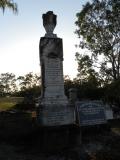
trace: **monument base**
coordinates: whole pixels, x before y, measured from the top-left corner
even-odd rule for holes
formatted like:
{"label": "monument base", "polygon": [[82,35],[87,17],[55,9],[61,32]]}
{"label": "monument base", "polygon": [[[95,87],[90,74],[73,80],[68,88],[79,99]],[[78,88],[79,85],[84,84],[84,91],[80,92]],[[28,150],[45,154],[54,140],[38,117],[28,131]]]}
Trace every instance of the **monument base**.
{"label": "monument base", "polygon": [[45,127],[40,127],[40,134],[41,132],[39,139],[40,137],[41,148],[39,149],[44,152],[45,150],[45,154],[47,152],[51,152],[51,151],[56,153],[58,151],[60,152],[61,150],[66,149],[71,149],[77,147],[79,147],[81,144],[81,132],[80,127],[73,125],[65,125],[67,126]]}
{"label": "monument base", "polygon": [[46,151],[50,151],[55,152],[65,148],[67,149],[69,148],[73,148],[81,145],[81,131],[80,127],[76,125],[75,110],[73,105],[39,105],[37,113],[37,124],[40,130],[40,136],[39,136],[41,140],[41,149],[46,152]]}
{"label": "monument base", "polygon": [[37,120],[39,125],[42,126],[57,126],[70,125],[75,124],[76,119],[75,118],[75,114],[74,107],[70,105],[39,105],[39,107],[37,113]]}

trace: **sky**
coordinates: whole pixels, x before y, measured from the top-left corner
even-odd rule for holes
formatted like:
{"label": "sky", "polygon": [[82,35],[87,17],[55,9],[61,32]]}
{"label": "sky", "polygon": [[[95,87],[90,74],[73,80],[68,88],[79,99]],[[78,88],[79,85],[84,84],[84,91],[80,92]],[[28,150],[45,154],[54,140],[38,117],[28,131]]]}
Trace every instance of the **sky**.
{"label": "sky", "polygon": [[75,24],[76,18],[76,13],[80,11],[82,7],[88,0],[14,0],[18,6],[18,14],[13,14],[12,10],[6,9],[4,15],[1,9],[0,12],[0,23],[1,21],[0,28],[0,74],[8,72],[13,73],[18,76],[26,74],[30,72],[40,73],[39,49],[39,41],[41,36],[42,38],[45,34],[45,30],[43,26],[42,15],[48,11],[53,11],[57,16],[57,25],[54,32],[58,37],[63,39],[63,44],[64,60],[63,65],[64,75],[68,75],[72,78],[76,77],[77,71],[77,63],[75,60],[75,55],[76,51],[83,52],[82,50],[76,48],[75,45],[79,43],[79,40],[77,36],[74,32],[76,28]]}

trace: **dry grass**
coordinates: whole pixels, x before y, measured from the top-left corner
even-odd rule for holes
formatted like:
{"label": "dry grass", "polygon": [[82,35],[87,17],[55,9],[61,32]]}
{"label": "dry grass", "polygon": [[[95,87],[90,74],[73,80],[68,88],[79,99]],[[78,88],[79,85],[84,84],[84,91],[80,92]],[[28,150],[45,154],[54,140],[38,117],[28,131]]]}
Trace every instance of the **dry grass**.
{"label": "dry grass", "polygon": [[120,128],[111,128],[112,132],[120,136]]}
{"label": "dry grass", "polygon": [[10,102],[0,102],[0,111],[4,111],[8,110],[12,108],[16,105],[16,103]]}
{"label": "dry grass", "polygon": [[4,111],[8,110],[12,108],[18,103],[22,102],[23,101],[23,97],[2,97],[4,98],[0,98],[0,111]]}

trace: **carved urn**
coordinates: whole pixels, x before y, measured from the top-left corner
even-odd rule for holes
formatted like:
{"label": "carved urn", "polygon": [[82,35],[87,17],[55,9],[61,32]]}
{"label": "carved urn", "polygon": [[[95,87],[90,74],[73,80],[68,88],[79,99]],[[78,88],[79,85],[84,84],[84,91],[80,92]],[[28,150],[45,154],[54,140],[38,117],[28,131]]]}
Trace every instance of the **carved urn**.
{"label": "carved urn", "polygon": [[53,32],[57,22],[56,21],[57,16],[51,11],[48,11],[45,15],[44,13],[42,17],[43,19],[43,25],[46,31],[46,36],[51,37],[53,34],[54,36]]}

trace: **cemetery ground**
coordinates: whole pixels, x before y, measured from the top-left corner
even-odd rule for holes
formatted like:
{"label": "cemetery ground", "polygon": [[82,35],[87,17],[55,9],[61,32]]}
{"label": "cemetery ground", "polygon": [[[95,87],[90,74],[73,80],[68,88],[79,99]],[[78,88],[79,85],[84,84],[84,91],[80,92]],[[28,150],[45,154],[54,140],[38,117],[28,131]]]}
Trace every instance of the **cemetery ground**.
{"label": "cemetery ground", "polygon": [[[27,107],[27,109],[26,110],[19,108],[19,104],[15,107],[16,104],[21,102],[23,98],[12,98],[8,97],[6,98],[0,99],[0,160],[39,160],[49,160],[47,159],[54,160],[60,160],[58,159],[65,160],[119,160],[120,158],[120,119],[111,120],[105,125],[90,127],[81,128],[82,132],[82,144],[78,146],[70,145],[66,147],[62,148],[58,148],[54,150],[44,150],[41,146],[42,141],[41,140],[41,136],[43,131],[41,129],[32,118],[32,113],[33,109],[28,109],[31,107]],[[77,126],[72,127],[73,131]]]}

